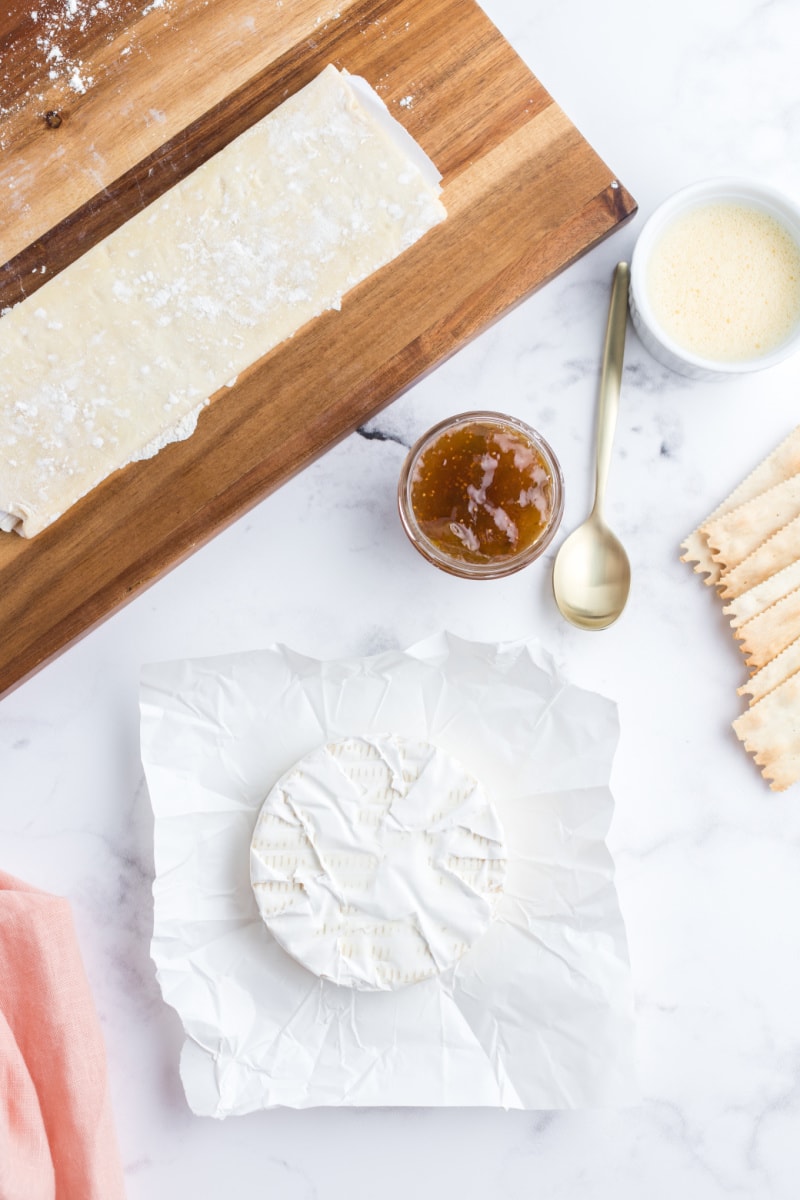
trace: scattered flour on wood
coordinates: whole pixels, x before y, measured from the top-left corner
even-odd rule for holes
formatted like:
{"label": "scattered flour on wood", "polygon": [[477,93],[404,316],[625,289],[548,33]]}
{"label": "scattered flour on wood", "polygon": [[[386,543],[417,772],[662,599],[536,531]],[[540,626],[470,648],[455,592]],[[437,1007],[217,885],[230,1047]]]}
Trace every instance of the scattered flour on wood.
{"label": "scattered flour on wood", "polygon": [[[170,11],[176,0],[54,0],[39,1],[25,14],[21,14],[16,30],[19,41],[19,52],[15,55],[15,39],[13,30],[8,50],[0,64],[0,119],[28,110],[32,102],[53,104],[53,90],[63,92],[64,100],[84,95],[97,81],[87,62],[89,41],[100,33],[109,43],[118,40],[128,42],[120,48],[120,59],[129,55],[136,38],[135,26],[137,19],[154,10]],[[31,81],[25,93],[16,95],[22,59],[25,63]],[[5,148],[7,139],[0,126],[0,148]],[[35,51],[31,53],[31,37]]]}

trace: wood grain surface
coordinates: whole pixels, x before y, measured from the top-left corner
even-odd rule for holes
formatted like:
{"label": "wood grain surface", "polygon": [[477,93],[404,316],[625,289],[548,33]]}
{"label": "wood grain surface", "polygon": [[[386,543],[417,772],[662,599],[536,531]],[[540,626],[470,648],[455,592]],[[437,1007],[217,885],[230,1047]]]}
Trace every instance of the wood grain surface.
{"label": "wood grain surface", "polygon": [[0,241],[0,308],[26,296],[316,75],[329,62],[366,77],[442,171],[448,219],[402,256],[349,293],[340,312],[326,313],[251,367],[203,411],[194,437],[113,475],[33,540],[0,533],[0,692],[9,689],[385,405],[409,384],[623,223],[635,210],[635,202],[472,0],[356,0],[328,8],[316,1],[186,0],[111,0],[99,11],[75,0],[73,17],[64,17],[68,6],[9,0],[0,16],[0,192],[6,205]]}

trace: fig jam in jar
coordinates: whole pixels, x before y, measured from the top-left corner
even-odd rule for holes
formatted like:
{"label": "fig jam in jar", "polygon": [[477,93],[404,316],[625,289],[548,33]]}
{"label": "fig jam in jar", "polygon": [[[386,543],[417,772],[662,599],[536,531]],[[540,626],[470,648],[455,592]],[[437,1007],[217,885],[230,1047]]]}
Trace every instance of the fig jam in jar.
{"label": "fig jam in jar", "polygon": [[399,506],[402,523],[414,546],[432,563],[449,573],[470,578],[495,578],[510,574],[538,558],[554,537],[563,513],[563,480],[559,464],[548,444],[535,430],[515,418],[498,413],[481,411],[462,414],[435,425],[412,447],[402,471],[399,486]]}

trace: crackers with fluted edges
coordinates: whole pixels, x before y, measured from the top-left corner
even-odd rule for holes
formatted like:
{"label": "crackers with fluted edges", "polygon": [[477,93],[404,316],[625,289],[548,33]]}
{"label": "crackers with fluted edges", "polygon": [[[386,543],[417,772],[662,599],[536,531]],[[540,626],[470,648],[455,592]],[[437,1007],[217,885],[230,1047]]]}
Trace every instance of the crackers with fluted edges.
{"label": "crackers with fluted edges", "polygon": [[723,612],[728,615],[732,626],[735,629],[762,612],[800,586],[800,556],[798,559],[735,598],[723,608]]}
{"label": "crackers with fluted edges", "polygon": [[684,542],[682,560],[695,564],[694,571],[706,574],[705,583],[715,585],[721,598],[728,601],[723,609],[752,674],[738,690],[738,694],[749,698],[749,708],[732,723],[735,731],[775,791],[782,791],[800,778],[800,425],[785,438]]}
{"label": "crackers with fluted edges", "polygon": [[783,791],[800,779],[800,673],[795,673],[752,706],[733,722],[733,729],[755,761],[773,791]]}
{"label": "crackers with fluted edges", "polygon": [[800,637],[798,637],[763,667],[752,674],[745,684],[738,688],[738,695],[749,695],[751,707],[800,669]]}
{"label": "crackers with fluted edges", "polygon": [[723,573],[718,584],[719,594],[724,599],[735,599],[767,580],[800,558],[800,516],[791,521],[762,543],[736,567]]}
{"label": "crackers with fluted edges", "polygon": [[800,515],[800,473],[792,476],[726,514],[708,523],[705,527],[708,546],[714,561],[718,563],[723,573],[740,564],[766,540]]}
{"label": "crackers with fluted edges", "polygon": [[752,669],[762,668],[790,645],[800,634],[800,588],[798,588],[738,628],[735,632],[741,643],[740,648],[745,655],[747,664]]}
{"label": "crackers with fluted edges", "polygon": [[707,575],[704,581],[707,585],[717,584],[722,572],[719,563],[715,562],[708,547],[706,525],[800,471],[800,425],[764,459],[682,544],[682,561],[695,564],[693,569],[698,573]]}

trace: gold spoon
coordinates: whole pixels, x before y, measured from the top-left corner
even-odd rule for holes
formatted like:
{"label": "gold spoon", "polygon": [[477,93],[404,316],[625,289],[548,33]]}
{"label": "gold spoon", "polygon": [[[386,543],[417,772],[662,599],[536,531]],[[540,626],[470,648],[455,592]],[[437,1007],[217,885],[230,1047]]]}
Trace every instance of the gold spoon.
{"label": "gold spoon", "polygon": [[603,502],[619,405],[627,315],[629,268],[628,263],[620,262],[614,271],[601,374],[597,430],[595,495],[593,507],[587,519],[563,543],[556,557],[553,574],[553,587],[556,602],[564,618],[582,629],[602,629],[613,623],[624,609],[630,589],[630,565],[625,549],[603,520]]}

